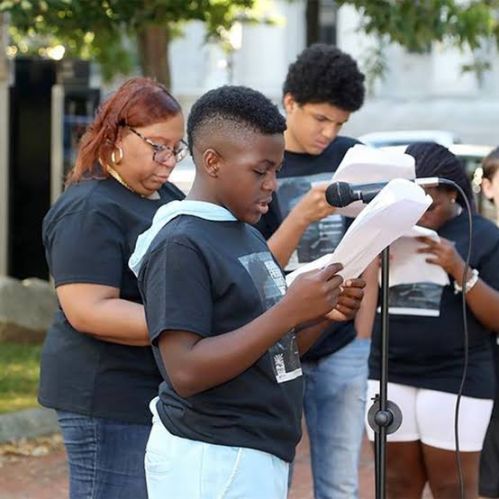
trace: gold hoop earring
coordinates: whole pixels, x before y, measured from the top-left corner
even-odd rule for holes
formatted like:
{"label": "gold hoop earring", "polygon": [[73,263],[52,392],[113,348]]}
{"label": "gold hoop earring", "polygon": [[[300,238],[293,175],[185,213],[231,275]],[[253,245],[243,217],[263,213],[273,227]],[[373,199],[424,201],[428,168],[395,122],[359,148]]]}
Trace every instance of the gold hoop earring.
{"label": "gold hoop earring", "polygon": [[[114,165],[118,165],[122,160],[124,156],[123,150],[120,146],[116,145],[115,144],[115,148],[116,149],[112,151],[111,156],[111,160]],[[119,158],[117,159],[116,157],[115,150],[119,151]]]}

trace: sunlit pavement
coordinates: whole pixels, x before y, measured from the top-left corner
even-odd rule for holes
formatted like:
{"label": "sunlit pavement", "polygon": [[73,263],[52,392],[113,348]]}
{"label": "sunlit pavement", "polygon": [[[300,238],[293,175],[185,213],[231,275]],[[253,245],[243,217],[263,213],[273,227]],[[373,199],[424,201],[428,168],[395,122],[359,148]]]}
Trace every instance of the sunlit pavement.
{"label": "sunlit pavement", "polygon": [[[0,499],[67,499],[68,495],[67,475],[65,455],[59,436],[51,439],[40,439],[16,446],[0,446]],[[288,499],[313,499],[309,458],[308,440],[306,434],[298,446],[293,482]],[[374,499],[374,466],[372,452],[368,444],[364,442],[360,466],[360,499]]]}
{"label": "sunlit pavement", "polygon": [[[60,435],[37,439],[16,445],[0,444],[0,499],[68,499],[68,491],[66,458]],[[297,449],[293,482],[288,499],[313,499],[309,454],[308,440],[305,434]],[[374,463],[372,450],[368,442],[364,439],[359,470],[360,484],[359,499],[375,499],[374,484]],[[422,499],[431,499],[431,495],[427,490]]]}

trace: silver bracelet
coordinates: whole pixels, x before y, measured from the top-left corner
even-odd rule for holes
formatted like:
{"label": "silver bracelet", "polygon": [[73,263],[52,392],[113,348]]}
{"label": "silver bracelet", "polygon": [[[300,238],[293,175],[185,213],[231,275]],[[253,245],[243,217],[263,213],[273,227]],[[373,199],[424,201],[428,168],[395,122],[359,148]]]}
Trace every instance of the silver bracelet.
{"label": "silver bracelet", "polygon": [[[468,293],[475,285],[478,281],[479,275],[479,273],[477,269],[472,269],[472,273],[470,277],[466,282],[465,285],[465,289],[466,289],[465,293]],[[461,286],[458,282],[459,281],[454,280],[454,293],[457,294],[461,292],[463,290]]]}

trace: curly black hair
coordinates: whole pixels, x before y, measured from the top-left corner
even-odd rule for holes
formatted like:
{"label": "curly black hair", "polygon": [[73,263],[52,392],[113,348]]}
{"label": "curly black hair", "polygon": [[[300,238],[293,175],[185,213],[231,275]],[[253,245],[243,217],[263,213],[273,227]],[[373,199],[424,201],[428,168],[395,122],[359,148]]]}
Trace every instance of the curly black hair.
{"label": "curly black hair", "polygon": [[286,130],[286,121],[279,111],[276,105],[261,93],[248,87],[227,85],[208,91],[195,102],[190,112],[187,125],[187,135],[190,151],[192,155],[194,145],[200,136],[206,133],[211,134],[222,127],[229,125],[232,130],[250,130],[266,135],[282,133]]}
{"label": "curly black hair", "polygon": [[311,45],[300,54],[295,62],[290,65],[283,87],[283,95],[291,94],[296,102],[302,105],[308,103],[327,103],[343,110],[351,112],[356,111],[361,107],[364,101],[365,92],[364,81],[365,77],[359,70],[356,62],[353,58],[336,47],[320,43]]}
{"label": "curly black hair", "polygon": [[[417,178],[432,177],[444,178],[453,181],[464,191],[472,209],[476,209],[474,201],[473,192],[470,180],[467,175],[463,162],[444,146],[436,143],[428,142],[420,142],[409,145],[406,149],[405,152],[415,158],[415,172]],[[458,191],[456,201],[462,206],[466,206],[461,194]],[[457,191],[452,186],[443,185],[438,187],[440,190]]]}

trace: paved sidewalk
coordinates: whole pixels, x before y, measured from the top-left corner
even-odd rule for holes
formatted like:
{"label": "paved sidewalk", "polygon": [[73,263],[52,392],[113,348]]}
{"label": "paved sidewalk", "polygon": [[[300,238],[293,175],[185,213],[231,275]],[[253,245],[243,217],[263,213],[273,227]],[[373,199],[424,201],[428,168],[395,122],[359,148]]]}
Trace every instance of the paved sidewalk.
{"label": "paved sidewalk", "polygon": [[[60,438],[56,436],[49,439],[38,439],[18,446],[0,445],[0,499],[66,499],[68,495],[67,476],[65,454]],[[293,482],[288,499],[313,499],[312,490],[308,441],[306,434],[298,447]],[[374,499],[374,465],[372,451],[368,444],[364,442],[360,466],[360,499]]]}
{"label": "paved sidewalk", "polygon": [[57,435],[28,440],[23,439],[13,444],[0,444],[0,499],[66,499],[68,495],[66,457],[61,436]]}
{"label": "paved sidewalk", "polygon": [[[0,499],[67,499],[68,493],[66,457],[61,438],[59,434],[48,437],[43,437],[14,445],[0,444]],[[288,499],[313,499],[308,440],[306,433],[297,449],[293,482]],[[360,481],[359,499],[375,499],[374,482],[374,463],[372,450],[368,442],[364,439],[359,469]],[[426,489],[422,499],[432,499],[431,493]]]}

